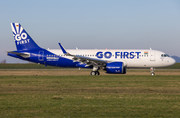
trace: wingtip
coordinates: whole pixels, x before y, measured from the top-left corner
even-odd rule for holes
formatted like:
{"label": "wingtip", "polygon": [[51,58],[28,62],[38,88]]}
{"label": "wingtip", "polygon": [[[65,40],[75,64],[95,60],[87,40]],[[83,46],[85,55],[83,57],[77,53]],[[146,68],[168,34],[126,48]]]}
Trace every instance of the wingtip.
{"label": "wingtip", "polygon": [[62,45],[61,43],[58,43],[60,47],[64,54],[68,54],[67,53],[65,49]]}

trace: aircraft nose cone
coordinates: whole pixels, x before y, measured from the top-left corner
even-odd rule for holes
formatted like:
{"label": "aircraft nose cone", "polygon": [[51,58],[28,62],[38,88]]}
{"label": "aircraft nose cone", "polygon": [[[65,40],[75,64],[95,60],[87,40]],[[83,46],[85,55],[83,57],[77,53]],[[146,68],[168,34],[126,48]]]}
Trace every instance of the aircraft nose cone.
{"label": "aircraft nose cone", "polygon": [[174,65],[176,63],[175,59],[171,58],[170,63],[172,65]]}

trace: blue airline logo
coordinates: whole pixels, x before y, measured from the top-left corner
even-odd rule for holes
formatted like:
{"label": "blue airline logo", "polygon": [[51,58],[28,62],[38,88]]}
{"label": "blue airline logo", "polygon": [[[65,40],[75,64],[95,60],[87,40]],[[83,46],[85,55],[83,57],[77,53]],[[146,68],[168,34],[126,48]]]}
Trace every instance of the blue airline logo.
{"label": "blue airline logo", "polygon": [[24,29],[23,29],[19,23],[12,23],[11,25],[13,33],[14,38],[18,46],[20,44],[25,44],[30,42],[30,39],[28,39],[28,36]]}
{"label": "blue airline logo", "polygon": [[124,58],[129,59],[134,59],[135,57],[135,55],[137,55],[137,59],[139,59],[139,56],[141,52],[115,52],[113,55],[113,53],[108,51],[103,53],[104,52],[99,51],[101,52],[97,52],[96,55],[97,58],[103,58],[103,57],[107,59],[111,58],[114,54],[115,58],[126,59]]}

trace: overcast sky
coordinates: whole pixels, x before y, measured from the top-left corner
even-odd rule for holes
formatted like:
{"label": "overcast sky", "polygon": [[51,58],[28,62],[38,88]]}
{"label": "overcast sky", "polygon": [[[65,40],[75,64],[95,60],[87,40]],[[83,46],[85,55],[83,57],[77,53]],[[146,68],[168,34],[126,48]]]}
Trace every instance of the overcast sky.
{"label": "overcast sky", "polygon": [[175,55],[180,56],[180,0],[45,0],[2,0],[0,4],[0,16],[1,20],[0,25],[0,34],[1,38],[0,49],[0,61],[6,59],[8,63],[22,62],[20,60],[7,56],[5,51],[12,51],[16,49],[10,24],[12,22],[17,22],[21,24],[38,45],[44,48],[59,49],[58,41],[62,43],[66,49],[70,48],[72,49],[77,47],[80,49],[107,49],[149,49],[150,47],[153,49],[162,51],[169,54],[171,56]]}

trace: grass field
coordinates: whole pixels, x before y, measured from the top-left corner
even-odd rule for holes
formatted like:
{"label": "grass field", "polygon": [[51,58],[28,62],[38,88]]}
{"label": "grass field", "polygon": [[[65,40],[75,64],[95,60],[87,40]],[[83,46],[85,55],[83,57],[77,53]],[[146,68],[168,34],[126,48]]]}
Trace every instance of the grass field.
{"label": "grass field", "polygon": [[143,75],[111,75],[91,76],[87,75],[67,76],[43,76],[29,75],[25,76],[19,75],[6,76],[0,75],[0,117],[10,118],[29,117],[39,117],[44,118],[55,117],[57,118],[62,117],[66,118],[73,117],[81,118],[92,117],[115,117],[119,118],[122,117],[141,117],[145,118],[149,117],[178,118],[180,117],[180,75],[159,75],[155,76]]}

